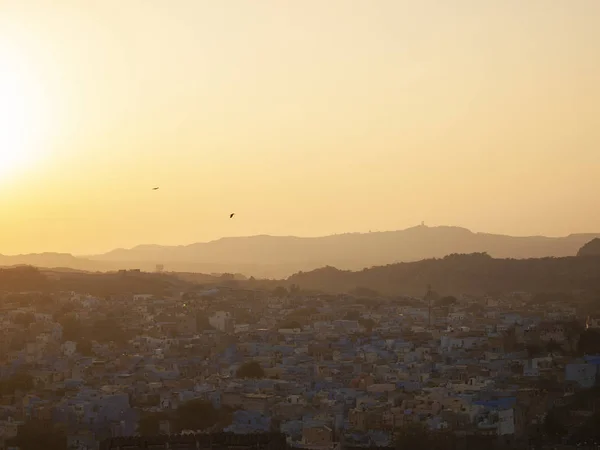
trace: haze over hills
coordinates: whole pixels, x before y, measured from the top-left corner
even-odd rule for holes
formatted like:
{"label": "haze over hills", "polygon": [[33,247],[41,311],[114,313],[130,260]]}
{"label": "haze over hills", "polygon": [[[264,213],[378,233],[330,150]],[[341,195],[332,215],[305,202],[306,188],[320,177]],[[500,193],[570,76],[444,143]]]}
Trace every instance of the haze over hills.
{"label": "haze over hills", "polygon": [[435,291],[444,295],[455,295],[464,294],[481,295],[512,292],[547,293],[570,293],[574,291],[585,291],[592,294],[597,300],[600,289],[600,257],[579,257],[508,259],[493,258],[483,253],[464,255],[453,254],[440,259],[432,259],[374,267],[358,271],[342,271],[329,266],[309,272],[296,274],[285,280],[285,285],[290,286],[294,284],[304,289],[331,292],[352,292],[359,288],[372,290],[385,295],[395,295],[399,294],[419,296],[424,294],[428,285],[432,285]]}
{"label": "haze over hills", "polygon": [[483,233],[476,233],[464,228],[444,226],[437,227],[417,226],[405,230],[367,233],[352,233],[310,238],[287,236],[261,236],[224,238],[209,242],[178,246],[142,245],[129,249],[117,249],[104,254],[79,257],[67,254],[50,253],[30,255],[0,256],[0,265],[29,264],[44,267],[68,267],[83,270],[98,271],[137,268],[144,270],[153,270],[157,264],[165,264],[165,270],[210,273],[238,273],[261,278],[284,278],[300,271],[308,271],[325,266],[332,266],[342,270],[359,270],[366,267],[444,257],[449,254],[486,252],[494,258],[529,258],[575,256],[582,246],[600,234],[575,234],[564,237],[546,237],[542,236],[520,237]]}
{"label": "haze over hills", "polygon": [[230,289],[268,291],[285,287],[292,291],[294,286],[304,292],[337,294],[346,293],[361,297],[386,296],[422,296],[430,286],[440,295],[453,295],[468,294],[480,296],[522,292],[533,294],[559,294],[564,297],[576,293],[582,298],[597,302],[600,291],[600,256],[516,259],[503,259],[493,258],[484,253],[470,254],[454,254],[438,259],[432,259],[378,266],[358,271],[341,270],[331,267],[324,267],[308,272],[297,273],[283,280],[234,279],[230,276],[215,276],[192,273],[150,273],[133,271],[98,273],[49,269],[41,270],[30,266],[7,269],[0,269],[0,292],[37,291],[41,292],[80,291],[102,296],[141,292],[163,295],[185,292],[205,293],[213,290]]}
{"label": "haze over hills", "polygon": [[100,261],[93,261],[86,258],[77,257],[67,253],[51,253],[21,254],[23,255],[4,255],[0,254],[0,266],[6,266],[29,265],[38,267],[65,268],[87,271],[106,271],[112,269],[111,265]]}

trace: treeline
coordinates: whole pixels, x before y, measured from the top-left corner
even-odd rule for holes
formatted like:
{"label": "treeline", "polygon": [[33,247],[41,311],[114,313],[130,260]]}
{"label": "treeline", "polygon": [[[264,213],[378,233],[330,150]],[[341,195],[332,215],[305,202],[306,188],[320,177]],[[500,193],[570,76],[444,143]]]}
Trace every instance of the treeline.
{"label": "treeline", "polygon": [[48,289],[51,284],[49,278],[44,275],[36,268],[28,266],[18,266],[20,267],[8,268],[0,268],[0,292],[33,291],[44,291]]}
{"label": "treeline", "polygon": [[350,271],[342,271],[332,267],[327,267],[309,272],[295,274],[286,280],[287,285],[295,284],[305,289],[333,292],[350,292],[358,288],[367,288],[385,295],[423,295],[427,285],[432,285],[436,291],[445,294],[467,294],[480,295],[520,291],[531,292],[570,292],[581,290],[600,292],[600,257],[578,257],[523,259],[495,259],[484,253],[464,255],[450,255],[441,259],[431,259],[408,263],[401,263],[375,267],[356,272]]}
{"label": "treeline", "polygon": [[159,295],[166,294],[173,291],[184,290],[193,284],[171,275],[130,271],[124,272],[100,273],[74,272],[64,271],[56,272],[41,270],[37,268],[28,266],[19,267],[0,269],[0,293],[37,291],[42,292],[49,292],[68,291],[83,292],[104,297],[116,294],[145,293]]}
{"label": "treeline", "polygon": [[582,291],[600,294],[600,256],[526,259],[495,259],[483,252],[465,255],[453,254],[440,259],[433,259],[368,268],[361,271],[343,271],[329,266],[309,272],[300,272],[284,280],[227,279],[218,278],[218,282],[199,286],[174,274],[160,274],[128,271],[124,273],[46,272],[30,267],[0,269],[0,292],[38,291],[43,292],[69,291],[84,292],[100,296],[108,296],[112,294],[145,293],[160,295],[174,292],[191,291],[230,284],[232,289],[269,290],[280,296],[297,296],[301,294],[318,292],[349,293],[370,297],[377,294],[423,296],[428,285],[432,285],[436,292],[445,295],[469,294],[480,295],[522,291],[528,292],[563,293]]}

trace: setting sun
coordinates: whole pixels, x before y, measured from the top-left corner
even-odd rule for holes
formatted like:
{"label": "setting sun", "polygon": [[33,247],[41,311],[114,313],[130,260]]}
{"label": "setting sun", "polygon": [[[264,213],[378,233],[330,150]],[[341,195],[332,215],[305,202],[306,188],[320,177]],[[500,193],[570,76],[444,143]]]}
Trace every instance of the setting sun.
{"label": "setting sun", "polygon": [[0,47],[0,181],[34,163],[41,155],[41,150],[49,116],[46,111],[45,97],[35,73],[16,53]]}

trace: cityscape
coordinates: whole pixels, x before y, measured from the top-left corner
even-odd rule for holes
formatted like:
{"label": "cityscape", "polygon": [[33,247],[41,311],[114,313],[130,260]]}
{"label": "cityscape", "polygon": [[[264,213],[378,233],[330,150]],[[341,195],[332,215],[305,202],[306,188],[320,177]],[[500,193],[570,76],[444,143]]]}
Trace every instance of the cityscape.
{"label": "cityscape", "polygon": [[0,450],[600,450],[600,0],[0,0]]}
{"label": "cityscape", "polygon": [[[316,450],[353,448],[480,448],[484,445],[505,448],[552,448],[557,445],[597,445],[600,396],[600,311],[591,292],[508,292],[485,295],[441,295],[425,284],[422,296],[388,296],[360,286],[348,293],[307,292],[298,285],[251,289],[227,273],[204,285],[185,282],[160,268],[160,274],[134,270],[97,275],[116,292],[101,297],[85,291],[50,291],[44,284],[40,291],[5,291],[1,297],[0,424],[1,449],[31,448],[31,440],[49,449],[150,448],[193,448],[172,446],[175,438],[187,445],[205,435],[270,436],[270,445]],[[37,279],[53,278],[55,283],[73,283],[68,271],[42,271],[33,267],[2,268],[0,279],[6,286],[33,285]],[[158,439],[157,447],[142,447],[143,439]],[[115,439],[130,439],[117,447]],[[88,284],[95,291],[103,284]],[[598,256],[579,256],[597,261]]]}

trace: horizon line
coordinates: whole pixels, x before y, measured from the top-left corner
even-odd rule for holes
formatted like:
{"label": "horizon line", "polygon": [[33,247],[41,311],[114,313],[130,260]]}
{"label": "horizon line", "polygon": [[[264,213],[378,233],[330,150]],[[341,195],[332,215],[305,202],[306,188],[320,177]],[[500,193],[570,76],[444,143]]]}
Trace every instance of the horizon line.
{"label": "horizon line", "polygon": [[185,247],[198,244],[208,244],[227,239],[244,239],[261,237],[282,238],[311,239],[327,238],[329,237],[349,235],[363,235],[402,232],[418,228],[452,228],[465,230],[473,234],[480,234],[518,238],[539,238],[558,239],[581,235],[600,235],[600,232],[588,232],[570,233],[566,235],[545,235],[541,234],[531,235],[517,235],[476,231],[469,228],[457,225],[427,225],[423,223],[417,225],[401,229],[366,231],[355,231],[317,235],[287,235],[265,234],[226,236],[204,241],[197,241],[185,244],[159,244],[155,243],[147,244],[138,244],[131,247],[117,247],[105,251],[80,253],[78,252],[50,251],[10,254],[5,254],[0,252],[0,256],[13,257],[37,255],[46,255],[50,254],[59,255],[68,255],[77,258],[87,258],[105,255],[112,252],[119,251],[129,251],[137,249],[141,247],[168,247],[172,248]]}

